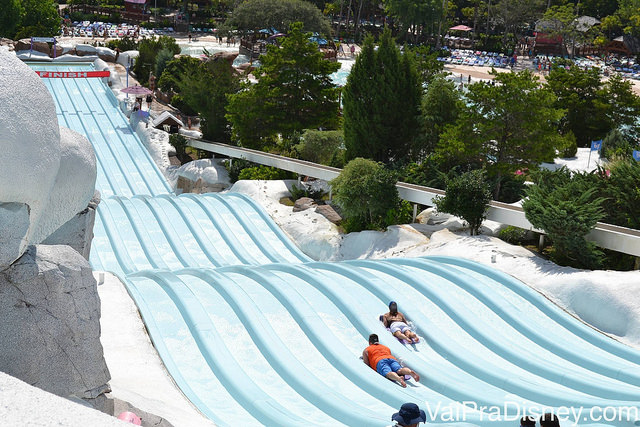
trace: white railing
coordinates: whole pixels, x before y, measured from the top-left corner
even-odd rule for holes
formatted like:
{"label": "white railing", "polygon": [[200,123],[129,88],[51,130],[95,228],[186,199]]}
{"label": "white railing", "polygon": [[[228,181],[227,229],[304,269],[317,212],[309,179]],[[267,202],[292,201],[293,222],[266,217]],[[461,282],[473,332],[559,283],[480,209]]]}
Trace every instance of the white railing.
{"label": "white railing", "polygon": [[[328,181],[340,175],[341,169],[289,158],[260,151],[194,139],[189,139],[189,145],[195,148],[235,158],[245,159],[252,162],[274,167],[303,175]],[[640,230],[631,229],[599,222],[587,237],[595,242],[601,247],[636,256],[640,256]],[[527,219],[521,207],[500,202],[491,201],[487,218],[496,222],[542,233],[542,230],[535,229]],[[406,183],[398,182],[397,187],[401,198],[415,204],[430,206],[434,205],[432,200],[434,196],[446,194],[443,190]]]}

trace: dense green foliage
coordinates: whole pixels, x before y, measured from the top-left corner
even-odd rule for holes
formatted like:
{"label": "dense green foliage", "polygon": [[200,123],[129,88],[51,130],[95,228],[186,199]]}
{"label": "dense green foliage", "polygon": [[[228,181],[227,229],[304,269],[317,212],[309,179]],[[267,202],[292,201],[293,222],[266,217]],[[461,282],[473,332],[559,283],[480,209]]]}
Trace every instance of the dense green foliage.
{"label": "dense green foliage", "polygon": [[325,60],[316,43],[309,41],[310,34],[302,32],[302,24],[296,23],[291,26],[289,34],[282,42],[281,47],[269,45],[267,54],[261,57],[262,65],[254,73],[258,83],[253,84],[247,83],[240,92],[229,96],[229,103],[227,107],[227,118],[232,125],[234,140],[241,146],[252,148],[264,148],[274,144],[280,137],[287,143],[294,134],[301,132],[305,129],[322,128],[334,129],[338,123],[338,92],[329,75],[339,69],[339,64]]}
{"label": "dense green foliage", "polygon": [[239,180],[276,180],[293,179],[296,175],[290,172],[272,167],[262,165],[256,166],[242,169],[238,177]]}
{"label": "dense green foliage", "polygon": [[142,84],[147,84],[148,80],[150,76],[150,72],[155,70],[157,56],[160,51],[165,50],[175,54],[180,53],[180,49],[174,38],[166,36],[161,36],[157,38],[155,37],[149,39],[145,39],[140,42],[138,47],[139,55],[136,59],[133,69],[136,75],[138,81]]}
{"label": "dense green foliage", "polygon": [[343,93],[344,116],[343,121],[347,159],[363,157],[386,163],[399,162],[405,160],[411,150],[417,131],[421,89],[416,70],[413,64],[412,55],[406,53],[402,55],[396,46],[390,32],[386,29],[380,40],[379,47],[375,51],[372,37],[367,38],[347,80]]}
{"label": "dense green foliage", "polygon": [[437,196],[433,199],[438,211],[448,213],[463,218],[469,226],[470,235],[477,235],[481,225],[487,214],[491,197],[489,186],[486,181],[484,171],[480,170],[475,170],[458,175],[446,181],[446,192],[445,196]]}
{"label": "dense green foliage", "polygon": [[302,22],[302,30],[328,35],[331,31],[329,23],[320,10],[310,2],[302,0],[248,0],[238,4],[226,23],[227,27],[234,28],[242,32],[251,32],[258,33],[259,29],[271,28],[285,32],[294,22]]}
{"label": "dense green foliage", "polygon": [[422,98],[421,107],[421,114],[419,118],[420,128],[421,131],[416,140],[413,158],[421,158],[422,156],[432,152],[438,144],[440,137],[446,126],[455,124],[461,111],[464,109],[464,104],[461,98],[461,93],[455,88],[455,83],[443,76],[434,78],[428,86],[426,93]]}
{"label": "dense green foliage", "polygon": [[295,147],[300,159],[312,162],[336,167],[340,167],[344,166],[344,137],[342,131],[322,131],[307,129],[302,135],[299,143]]}
{"label": "dense green foliage", "polygon": [[357,158],[348,163],[338,177],[330,182],[333,190],[334,200],[341,209],[341,213],[345,221],[345,227],[350,228],[350,231],[358,231],[362,229],[374,229],[381,228],[387,225],[387,214],[400,206],[400,201],[397,190],[395,174],[390,171],[382,164],[367,159]]}
{"label": "dense green foliage", "polygon": [[605,82],[600,79],[597,69],[584,70],[576,66],[571,66],[568,70],[562,66],[553,68],[547,80],[547,85],[556,95],[556,107],[566,109],[566,113],[562,121],[561,128],[565,134],[574,134],[577,141],[577,145],[581,147],[588,147],[592,141],[602,139],[612,130],[620,126],[627,126],[630,133],[637,134],[638,130],[637,118],[640,113],[640,98],[632,92],[632,83],[623,80],[617,73]]}
{"label": "dense green foliage", "polygon": [[571,174],[567,169],[556,172],[539,172],[536,185],[530,186],[527,191],[528,198],[523,202],[523,207],[526,217],[534,227],[544,230],[553,242],[553,250],[551,257],[556,263],[581,268],[596,269],[602,265],[603,253],[597,248],[593,242],[586,240],[585,236],[591,231],[597,222],[604,218],[603,204],[605,199],[597,196],[598,188],[592,185],[593,177],[586,174]]}
{"label": "dense green foliage", "polygon": [[138,50],[138,42],[134,39],[130,37],[126,36],[121,38],[112,39],[107,42],[107,47],[114,50],[118,49],[122,52],[133,50]]}
{"label": "dense green foliage", "polygon": [[557,125],[563,114],[562,110],[554,106],[555,98],[552,91],[539,86],[537,77],[527,70],[517,73],[495,73],[495,85],[481,82],[470,85],[467,97],[467,107],[462,111],[456,124],[447,128],[442,135],[436,150],[443,162],[450,165],[467,165],[474,167],[485,165],[490,177],[498,179],[494,191],[494,198],[500,193],[501,177],[512,174],[518,169],[533,168],[543,161],[552,161],[556,154],[556,150],[566,145],[566,140],[559,135]]}
{"label": "dense green foliage", "polygon": [[161,90],[175,94],[172,100],[173,105],[179,105],[185,113],[193,112],[202,118],[200,128],[205,139],[226,143],[230,142],[230,133],[229,124],[226,118],[227,95],[237,92],[240,86],[239,80],[229,63],[222,58],[210,58],[204,62],[194,58],[184,56],[170,61],[166,65],[158,83]]}
{"label": "dense green foliage", "polygon": [[57,7],[57,3],[52,0],[5,0],[0,8],[0,37],[5,37],[15,39],[19,39],[28,38],[33,36],[42,37],[49,37],[58,35],[60,30],[61,20],[58,14]]}
{"label": "dense green foliage", "polygon": [[22,4],[21,0],[7,0],[0,9],[0,37],[13,38],[20,23],[21,16],[23,12]]}
{"label": "dense green foliage", "polygon": [[171,134],[169,137],[169,142],[176,150],[176,154],[179,160],[183,161],[187,160],[186,149],[188,143],[187,139],[183,135],[177,134]]}

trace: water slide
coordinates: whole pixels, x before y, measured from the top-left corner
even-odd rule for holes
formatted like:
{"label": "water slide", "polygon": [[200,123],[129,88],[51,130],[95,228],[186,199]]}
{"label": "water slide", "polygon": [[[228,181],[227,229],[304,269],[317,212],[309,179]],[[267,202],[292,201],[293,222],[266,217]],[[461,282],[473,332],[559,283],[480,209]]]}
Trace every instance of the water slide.
{"label": "water slide", "polygon": [[[104,197],[98,208],[91,257],[93,269],[112,271],[122,278],[141,313],[153,341],[167,369],[186,396],[207,416],[220,425],[314,425],[389,426],[391,416],[404,402],[416,402],[438,426],[514,426],[524,410],[541,413],[545,408],[572,408],[581,414],[565,414],[586,426],[625,426],[640,424],[609,408],[629,407],[628,412],[637,411],[640,394],[640,352],[608,338],[564,312],[531,288],[503,273],[465,259],[447,257],[331,262],[315,262],[302,253],[252,199],[237,193],[175,196],[119,108],[111,91],[98,79],[45,79],[57,105],[59,123],[86,135],[95,147],[98,160],[97,187]],[[369,334],[376,332],[397,357],[421,375],[421,382],[409,381],[405,390],[374,372],[359,359]],[[417,325],[421,343],[405,346],[390,336],[378,320],[390,300],[397,300],[400,310]],[[88,65],[34,64],[37,70],[68,70],[91,69]]]}

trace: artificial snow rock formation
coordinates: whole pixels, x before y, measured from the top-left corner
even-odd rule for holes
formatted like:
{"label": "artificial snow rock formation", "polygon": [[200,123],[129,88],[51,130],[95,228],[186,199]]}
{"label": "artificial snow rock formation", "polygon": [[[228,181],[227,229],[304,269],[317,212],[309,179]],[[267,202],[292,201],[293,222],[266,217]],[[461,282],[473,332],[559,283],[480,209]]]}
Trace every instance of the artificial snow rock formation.
{"label": "artificial snow rock formation", "polygon": [[[3,151],[0,157],[0,202],[5,207],[0,207],[0,229],[5,229],[11,223],[19,225],[19,229],[1,242],[3,248],[0,252],[0,270],[6,268],[21,255],[29,244],[37,244],[87,206],[94,192],[96,172],[95,154],[90,143],[82,136],[70,130],[59,128],[54,102],[50,94],[38,76],[12,53],[0,49],[0,145]],[[8,203],[26,205],[19,210],[16,204],[7,209]],[[26,233],[19,232],[26,227]]]}
{"label": "artificial snow rock formation", "polygon": [[86,399],[95,399],[109,389],[107,383],[110,377],[103,355],[103,350],[100,341],[100,303],[97,292],[97,285],[88,262],[79,254],[68,246],[30,245],[23,256],[0,274],[0,333],[0,370],[45,390],[61,396],[74,396]]}

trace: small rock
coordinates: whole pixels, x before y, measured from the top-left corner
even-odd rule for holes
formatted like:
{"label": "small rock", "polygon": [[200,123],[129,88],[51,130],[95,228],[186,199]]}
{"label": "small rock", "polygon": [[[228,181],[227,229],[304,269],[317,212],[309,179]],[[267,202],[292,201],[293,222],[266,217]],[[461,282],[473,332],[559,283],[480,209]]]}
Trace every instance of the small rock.
{"label": "small rock", "polygon": [[336,224],[341,223],[342,219],[338,213],[329,205],[320,205],[316,207],[315,211],[323,216],[333,223]]}
{"label": "small rock", "polygon": [[295,201],[293,209],[293,212],[298,212],[303,211],[309,209],[315,205],[315,203],[312,198],[306,197],[302,197]]}

